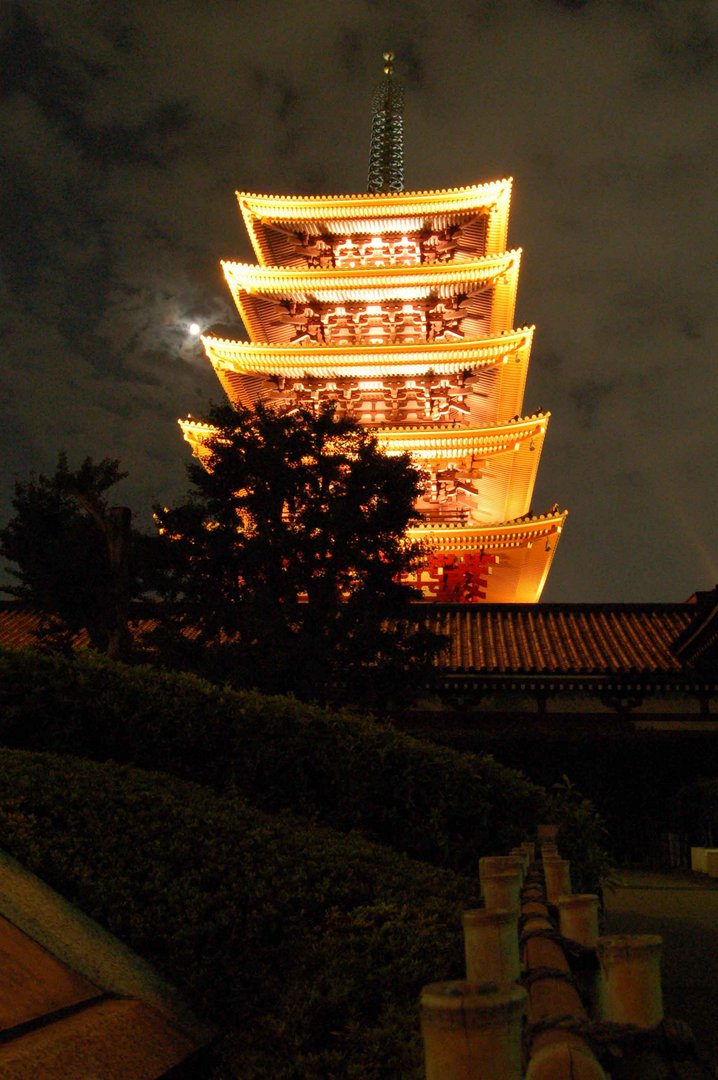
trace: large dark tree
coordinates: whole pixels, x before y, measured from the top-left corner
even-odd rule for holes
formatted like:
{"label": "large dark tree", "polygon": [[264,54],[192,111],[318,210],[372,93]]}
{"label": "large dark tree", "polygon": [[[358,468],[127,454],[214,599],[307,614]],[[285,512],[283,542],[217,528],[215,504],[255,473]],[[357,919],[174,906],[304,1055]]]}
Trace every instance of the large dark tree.
{"label": "large dark tree", "polygon": [[175,625],[198,635],[206,663],[216,665],[215,677],[319,700],[365,700],[380,697],[429,657],[436,644],[418,625],[410,604],[416,593],[399,580],[413,565],[418,552],[404,540],[422,480],[409,458],[384,456],[370,432],[330,409],[287,413],[260,406],[255,410],[216,409],[209,419],[218,432],[207,442],[208,459],[188,468],[194,491],[188,502],[173,509],[157,509],[159,528],[174,552],[172,563],[177,569]]}
{"label": "large dark tree", "polygon": [[1,590],[32,605],[41,615],[40,635],[53,643],[68,644],[79,631],[86,630],[92,646],[117,658],[125,656],[129,646],[128,617],[130,600],[144,591],[143,568],[149,565],[146,552],[156,540],[140,536],[132,530],[130,511],[125,507],[108,507],[107,493],[126,476],[115,459],[104,459],[98,463],[87,457],[76,471],[69,468],[65,453],[60,453],[54,474],[33,476],[27,483],[16,482],[13,503],[14,515],[0,533],[0,553],[16,565],[8,569],[18,582]]}

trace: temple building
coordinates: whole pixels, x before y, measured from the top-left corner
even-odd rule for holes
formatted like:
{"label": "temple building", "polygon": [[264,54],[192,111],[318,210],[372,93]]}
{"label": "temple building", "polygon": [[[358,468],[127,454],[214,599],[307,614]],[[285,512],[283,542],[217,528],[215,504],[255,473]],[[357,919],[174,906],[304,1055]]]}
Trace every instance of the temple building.
{"label": "temple building", "polygon": [[[347,196],[279,196],[238,193],[239,205],[258,263],[223,262],[224,275],[250,340],[239,341],[208,335],[201,340],[230,403],[250,407],[260,401],[284,408],[315,407],[328,402],[371,429],[386,454],[408,453],[423,472],[425,487],[417,505],[418,523],[408,532],[426,551],[424,564],[413,580],[426,600],[437,602],[538,602],[556,550],[567,513],[555,506],[539,516],[532,513],[531,501],[550,413],[524,410],[523,401],[534,328],[513,326],[521,251],[506,250],[511,187],[509,179],[449,190],[414,192],[403,191],[401,91],[394,82],[391,54],[386,54],[385,75],[374,108],[368,194]],[[212,428],[190,419],[180,422],[185,438],[200,459]]]}

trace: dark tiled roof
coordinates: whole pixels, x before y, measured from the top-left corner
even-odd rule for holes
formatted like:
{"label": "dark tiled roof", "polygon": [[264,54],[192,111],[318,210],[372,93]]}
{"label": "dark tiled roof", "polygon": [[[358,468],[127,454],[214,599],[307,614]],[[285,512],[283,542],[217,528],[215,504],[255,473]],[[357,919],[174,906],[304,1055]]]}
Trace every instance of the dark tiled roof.
{"label": "dark tiled roof", "polygon": [[431,620],[436,629],[450,637],[450,643],[444,651],[440,665],[445,672],[480,672],[500,675],[608,675],[638,673],[671,675],[683,671],[683,666],[670,647],[696,617],[696,606],[688,604],[539,604],[535,605],[480,605],[437,608]]}
{"label": "dark tiled roof", "polygon": [[[480,672],[493,675],[541,675],[604,676],[628,674],[671,676],[687,672],[679,648],[673,648],[691,634],[691,628],[706,620],[706,604],[690,603],[621,604],[548,604],[418,605],[433,628],[451,639],[439,658],[439,666],[445,673]],[[38,641],[32,633],[39,623],[38,615],[15,605],[0,606],[0,648],[34,647]],[[134,623],[135,633],[147,631],[154,625],[149,619]],[[75,647],[88,647],[87,635],[77,635]]]}
{"label": "dark tiled roof", "polygon": [[[18,604],[12,603],[0,604],[0,648],[21,648],[37,646],[38,642],[35,632],[40,625],[41,618],[38,612]],[[80,648],[86,648],[89,644],[89,639],[87,633],[83,632],[73,638],[73,646]]]}
{"label": "dark tiled roof", "polygon": [[680,661],[701,669],[718,666],[718,598],[713,594],[709,594],[709,602],[703,605],[696,617],[676,642],[673,650]]}

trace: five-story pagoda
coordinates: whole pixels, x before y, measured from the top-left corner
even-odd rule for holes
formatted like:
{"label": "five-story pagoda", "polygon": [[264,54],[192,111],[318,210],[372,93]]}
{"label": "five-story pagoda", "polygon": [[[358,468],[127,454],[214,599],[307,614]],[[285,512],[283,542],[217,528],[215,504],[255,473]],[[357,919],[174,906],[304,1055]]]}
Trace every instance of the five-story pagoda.
{"label": "five-story pagoda", "polygon": [[[261,400],[280,407],[313,406],[329,401],[372,429],[387,454],[409,452],[427,477],[417,508],[422,520],[409,534],[424,544],[427,560],[416,581],[427,601],[535,602],[540,598],[567,513],[554,508],[544,515],[532,516],[530,506],[549,413],[521,414],[533,327],[512,328],[521,250],[506,250],[511,181],[507,179],[467,188],[411,193],[403,191],[401,94],[393,79],[391,54],[386,54],[385,78],[374,108],[368,194],[356,196],[266,196],[238,193],[239,204],[259,265],[223,262],[223,270],[250,342],[203,336],[204,348],[231,403],[251,407]],[[185,437],[200,458],[210,428],[190,419],[180,422]]]}

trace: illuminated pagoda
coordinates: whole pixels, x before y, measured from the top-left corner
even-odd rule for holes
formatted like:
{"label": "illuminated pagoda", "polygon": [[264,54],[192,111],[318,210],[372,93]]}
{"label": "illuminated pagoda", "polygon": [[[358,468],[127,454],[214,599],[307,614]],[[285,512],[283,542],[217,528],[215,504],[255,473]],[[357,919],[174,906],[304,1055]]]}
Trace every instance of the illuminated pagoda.
{"label": "illuminated pagoda", "polygon": [[[426,600],[460,602],[536,602],[541,596],[567,513],[555,507],[539,517],[531,514],[531,499],[549,417],[548,412],[521,413],[534,328],[512,328],[521,250],[505,250],[512,180],[439,191],[403,191],[401,92],[393,79],[392,54],[385,54],[385,77],[374,108],[368,194],[347,196],[278,196],[237,193],[240,206],[258,264],[221,263],[250,342],[203,336],[204,348],[231,403],[252,408],[259,400],[281,407],[315,407],[330,402],[371,429],[387,454],[409,453],[425,474],[425,489],[416,507],[421,521],[408,532],[426,551],[425,563],[414,580]],[[189,419],[180,425],[195,454],[201,458],[211,427]]]}

